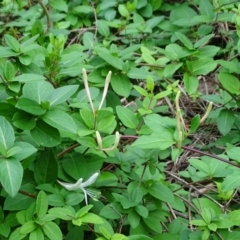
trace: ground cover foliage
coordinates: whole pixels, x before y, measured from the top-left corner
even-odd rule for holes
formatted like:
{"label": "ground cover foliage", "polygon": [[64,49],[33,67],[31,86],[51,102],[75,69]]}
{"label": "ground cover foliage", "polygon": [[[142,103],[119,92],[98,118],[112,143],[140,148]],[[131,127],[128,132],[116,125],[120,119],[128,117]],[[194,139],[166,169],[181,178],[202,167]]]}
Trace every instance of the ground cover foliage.
{"label": "ground cover foliage", "polygon": [[97,239],[102,240],[159,240],[240,239],[240,212],[239,208],[240,164],[240,117],[239,113],[240,75],[239,55],[240,51],[240,5],[238,1],[222,0],[195,0],[191,1],[143,0],[126,1],[118,0],[89,1],[85,0],[52,0],[46,1],[2,0],[0,10],[0,162],[1,200],[0,215],[0,239],[61,240]]}

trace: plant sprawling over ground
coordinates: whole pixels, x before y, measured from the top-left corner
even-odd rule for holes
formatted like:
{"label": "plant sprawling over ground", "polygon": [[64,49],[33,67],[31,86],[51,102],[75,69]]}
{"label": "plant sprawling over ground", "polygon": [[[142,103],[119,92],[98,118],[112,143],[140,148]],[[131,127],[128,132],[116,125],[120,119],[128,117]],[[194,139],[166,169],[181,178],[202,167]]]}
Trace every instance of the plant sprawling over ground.
{"label": "plant sprawling over ground", "polygon": [[175,240],[240,239],[240,212],[239,208],[240,166],[240,80],[240,5],[238,1],[224,0],[204,0],[182,1],[160,0],[104,0],[100,1],[88,0],[2,0],[0,8],[0,185],[0,239],[18,240],[22,239],[39,240]]}

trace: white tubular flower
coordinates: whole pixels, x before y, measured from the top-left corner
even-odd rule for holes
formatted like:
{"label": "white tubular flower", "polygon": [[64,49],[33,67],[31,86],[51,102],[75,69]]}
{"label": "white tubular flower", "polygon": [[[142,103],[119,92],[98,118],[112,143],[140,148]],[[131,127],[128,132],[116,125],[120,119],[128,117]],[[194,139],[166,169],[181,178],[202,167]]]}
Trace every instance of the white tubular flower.
{"label": "white tubular flower", "polygon": [[80,178],[76,183],[72,184],[63,182],[57,180],[57,182],[68,190],[71,191],[75,190],[80,189],[83,191],[85,198],[86,205],[88,205],[87,195],[91,197],[93,200],[97,201],[96,196],[97,198],[98,192],[94,190],[87,189],[85,188],[93,184],[96,180],[99,174],[100,173],[94,173],[87,181],[83,182],[81,181],[84,179]]}
{"label": "white tubular flower", "polygon": [[88,80],[86,71],[83,67],[82,71],[84,84],[87,96],[89,100],[92,111],[95,116],[95,111],[92,100],[88,84]]}
{"label": "white tubular flower", "polygon": [[108,75],[107,75],[105,83],[104,88],[102,99],[98,109],[99,111],[101,109],[107,94],[109,85],[111,79],[111,75],[112,73],[113,72],[109,71]]}

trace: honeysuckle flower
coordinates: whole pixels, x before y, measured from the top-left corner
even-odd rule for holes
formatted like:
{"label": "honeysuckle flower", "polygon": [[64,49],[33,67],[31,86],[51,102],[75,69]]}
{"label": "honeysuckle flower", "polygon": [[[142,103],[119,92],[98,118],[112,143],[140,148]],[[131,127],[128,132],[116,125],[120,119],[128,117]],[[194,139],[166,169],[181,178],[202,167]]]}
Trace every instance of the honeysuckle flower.
{"label": "honeysuckle flower", "polygon": [[[86,91],[87,96],[89,100],[92,111],[95,116],[95,108],[94,108],[90,92],[88,83],[88,79],[87,74],[85,69],[83,68],[82,70],[84,86]],[[106,97],[109,85],[111,78],[112,73],[110,70],[106,78],[104,88],[103,95],[99,106],[98,109],[99,110],[101,109],[104,101]]]}
{"label": "honeysuckle flower", "polygon": [[120,136],[119,132],[117,130],[115,134],[115,138],[114,145],[112,147],[108,148],[102,148],[102,139],[100,134],[97,130],[96,132],[96,137],[98,145],[98,150],[99,150],[103,151],[108,152],[112,151],[116,149],[119,143],[121,137]]}
{"label": "honeysuckle flower", "polygon": [[95,111],[92,100],[89,88],[87,74],[85,69],[83,68],[82,70],[84,85],[88,99],[89,99],[90,105],[92,109],[93,114],[95,115]]}
{"label": "honeysuckle flower", "polygon": [[62,182],[58,180],[57,181],[58,183],[67,189],[67,190],[72,191],[79,189],[83,191],[85,198],[86,205],[88,205],[87,195],[88,196],[90,196],[93,200],[97,201],[96,196],[97,198],[98,192],[96,191],[91,189],[87,189],[85,188],[93,184],[96,180],[99,174],[100,173],[95,173],[86,181],[84,183],[82,178],[81,178],[75,183],[74,184]]}
{"label": "honeysuckle flower", "polygon": [[208,106],[207,110],[203,117],[201,118],[200,123],[202,123],[206,120],[210,113],[211,112],[213,103],[211,101]]}
{"label": "honeysuckle flower", "polygon": [[111,75],[112,73],[113,72],[109,71],[108,75],[107,75],[104,87],[103,95],[101,101],[101,102],[98,109],[99,111],[101,109],[104,101],[106,97],[109,85],[111,79]]}

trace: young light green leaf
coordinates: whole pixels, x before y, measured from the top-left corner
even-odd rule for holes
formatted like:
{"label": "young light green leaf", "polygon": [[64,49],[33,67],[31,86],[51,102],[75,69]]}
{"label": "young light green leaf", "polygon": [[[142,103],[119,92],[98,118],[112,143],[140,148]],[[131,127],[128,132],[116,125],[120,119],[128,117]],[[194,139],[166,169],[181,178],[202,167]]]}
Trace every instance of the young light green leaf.
{"label": "young light green leaf", "polygon": [[87,213],[80,218],[83,223],[87,223],[98,224],[102,224],[103,222],[102,218],[95,214],[91,213]]}
{"label": "young light green leaf", "polygon": [[154,58],[152,56],[148,48],[147,48],[143,46],[141,48],[142,53],[142,57],[146,63],[151,64],[156,64],[156,62]]}
{"label": "young light green leaf", "polygon": [[38,219],[39,219],[43,218],[46,214],[48,209],[48,200],[46,195],[44,191],[40,191],[37,196],[36,205],[36,211]]}
{"label": "young light green leaf", "polygon": [[22,227],[21,227],[19,232],[21,233],[19,234],[28,234],[34,230],[35,230],[35,229],[37,226],[34,221],[29,221],[22,225]]}

